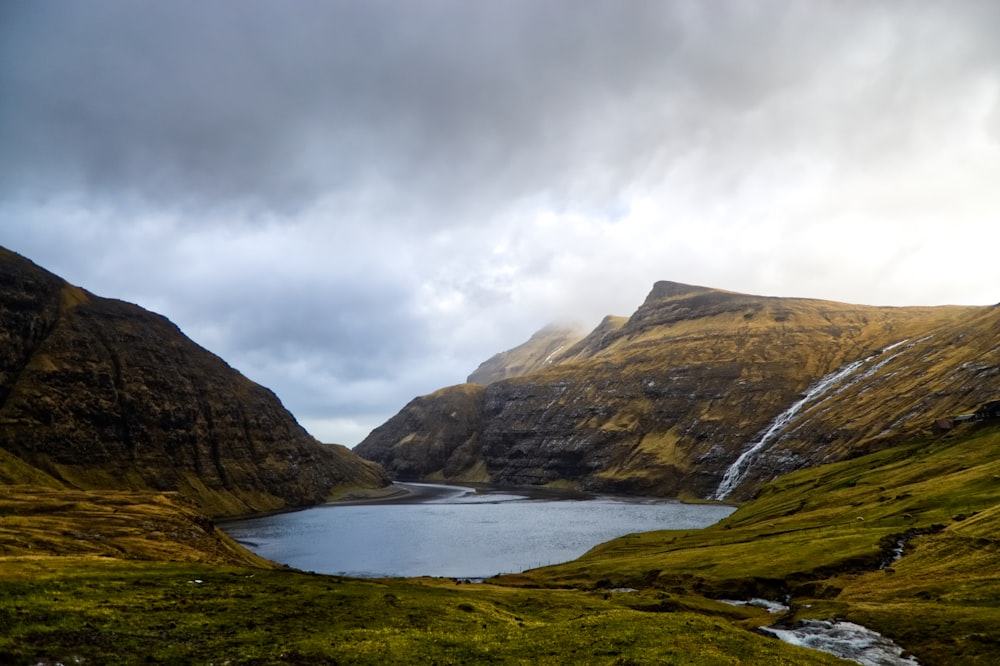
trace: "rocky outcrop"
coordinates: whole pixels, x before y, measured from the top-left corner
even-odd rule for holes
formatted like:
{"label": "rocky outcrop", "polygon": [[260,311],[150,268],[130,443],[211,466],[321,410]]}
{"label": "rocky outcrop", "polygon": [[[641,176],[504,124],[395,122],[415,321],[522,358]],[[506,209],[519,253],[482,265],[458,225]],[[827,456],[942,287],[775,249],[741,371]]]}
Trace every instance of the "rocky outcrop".
{"label": "rocky outcrop", "polygon": [[[812,395],[759,450],[759,459],[734,486],[734,497],[745,497],[764,481],[794,469],[842,458],[907,437],[963,404],[973,407],[1000,391],[995,344],[997,309],[968,307],[884,308],[802,299],[762,297],[660,281],[629,320],[608,318],[591,334],[537,371],[490,384],[466,407],[475,418],[457,413],[449,389],[419,400],[420,418],[414,418],[413,402],[354,450],[395,469],[397,456],[423,478],[450,478],[448,459],[426,459],[411,445],[428,434],[423,424],[441,422],[445,414],[470,426],[448,432],[447,442],[475,442],[463,449],[462,468],[470,467],[469,451],[480,451],[479,480],[502,484],[575,485],[589,490],[660,495],[713,496],[729,468],[783,415],[805,398]],[[833,376],[831,387],[819,392],[821,379]]]}
{"label": "rocky outcrop", "polygon": [[307,505],[322,501],[338,488],[355,485],[378,487],[388,482],[382,470],[343,448],[319,444],[295,420],[271,391],[250,381],[213,354],[198,346],[165,318],[128,303],[102,298],[69,284],[18,255],[0,248],[0,448],[38,471],[70,487],[85,489],[176,490],[198,502],[212,515],[235,515]]}

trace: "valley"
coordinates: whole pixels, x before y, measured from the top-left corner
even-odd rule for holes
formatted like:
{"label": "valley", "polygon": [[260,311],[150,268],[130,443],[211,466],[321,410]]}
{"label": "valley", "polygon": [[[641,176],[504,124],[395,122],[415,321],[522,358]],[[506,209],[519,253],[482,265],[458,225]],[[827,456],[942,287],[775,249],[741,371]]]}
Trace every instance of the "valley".
{"label": "valley", "polygon": [[[793,629],[799,622],[843,620],[864,625],[895,641],[921,664],[993,664],[1000,639],[1000,424],[982,409],[982,419],[963,418],[1000,396],[1000,307],[881,308],[748,295],[660,282],[631,318],[608,317],[588,336],[557,329],[497,358],[474,381],[417,398],[380,428],[355,453],[311,439],[274,396],[186,338],[165,319],[129,304],[96,297],[4,249],[0,254],[0,644],[0,662],[13,664],[96,663],[373,664],[424,663],[799,664],[851,663],[774,639],[760,628]],[[259,558],[221,532],[214,520],[312,506],[334,498],[385,495],[389,479],[456,480],[512,487],[577,489],[736,504],[737,510],[709,528],[635,533],[598,545],[577,559],[471,584],[451,578],[359,579],[303,573]],[[755,598],[786,604],[781,612],[725,602]]]}
{"label": "valley", "polygon": [[170,320],[132,304],[92,295],[14,253],[0,247],[0,454],[10,462],[0,475],[5,484],[27,482],[71,489],[177,492],[196,503],[210,516],[235,516],[311,505],[352,487],[379,488],[390,482],[381,469],[340,446],[323,445],[306,432],[271,391],[253,382],[184,335]]}
{"label": "valley", "polygon": [[[845,618],[893,638],[923,664],[991,663],[1000,631],[1000,554],[994,538],[998,525],[1000,427],[964,425],[944,435],[789,475],[762,487],[760,495],[715,526],[701,530],[637,533],[599,546],[574,562],[491,579],[480,585],[462,585],[449,578],[359,580],[304,574],[230,556],[229,563],[180,548],[164,552],[162,534],[141,530],[114,556],[81,553],[69,547],[79,530],[101,531],[89,518],[74,531],[62,520],[46,540],[17,529],[23,550],[2,556],[0,613],[8,630],[0,640],[0,654],[11,663],[37,663],[39,657],[99,659],[112,645],[129,647],[124,663],[170,663],[182,655],[199,662],[227,654],[237,663],[402,663],[412,653],[443,661],[518,663],[541,658],[554,663],[598,663],[842,663],[835,658],[753,634],[753,628],[814,618]],[[790,602],[789,613],[774,616],[762,608],[729,605],[717,600],[757,597]],[[5,531],[2,540],[8,554],[12,537]]]}

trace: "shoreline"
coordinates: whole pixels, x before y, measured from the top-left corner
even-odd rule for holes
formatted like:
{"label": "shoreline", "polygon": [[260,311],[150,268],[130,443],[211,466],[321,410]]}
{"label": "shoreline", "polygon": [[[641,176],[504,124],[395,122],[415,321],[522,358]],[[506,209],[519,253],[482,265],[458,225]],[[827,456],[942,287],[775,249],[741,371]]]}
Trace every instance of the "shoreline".
{"label": "shoreline", "polygon": [[716,505],[737,507],[733,502],[703,500],[690,501],[685,499],[593,493],[580,490],[530,487],[496,487],[480,484],[409,482],[394,481],[388,486],[378,489],[364,489],[351,492],[339,498],[330,500],[316,506],[360,506],[384,504],[421,504],[438,500],[452,495],[459,496],[468,493],[483,497],[495,494],[521,496],[525,500],[583,500],[606,499],[637,504],[656,503],[675,503],[697,505]]}
{"label": "shoreline", "polygon": [[476,490],[472,487],[417,483],[393,482],[389,486],[359,493],[350,493],[341,498],[329,501],[317,506],[375,505],[380,504],[419,504],[446,496],[458,490]]}

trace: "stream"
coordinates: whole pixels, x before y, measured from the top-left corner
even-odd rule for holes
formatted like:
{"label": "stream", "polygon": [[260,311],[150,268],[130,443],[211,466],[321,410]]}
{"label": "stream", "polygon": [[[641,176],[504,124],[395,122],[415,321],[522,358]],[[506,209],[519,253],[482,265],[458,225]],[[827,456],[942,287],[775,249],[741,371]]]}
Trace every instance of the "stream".
{"label": "stream", "polygon": [[[861,625],[849,621],[805,619],[790,627],[761,627],[758,631],[794,645],[829,653],[840,658],[854,661],[865,666],[920,666],[915,658],[902,656],[906,650],[890,639]],[[754,598],[745,601],[720,599],[726,604],[761,607],[772,614],[788,613],[790,606],[770,600]]]}
{"label": "stream", "polygon": [[912,657],[903,657],[904,649],[888,638],[861,625],[845,621],[808,619],[800,621],[795,627],[784,629],[769,627],[760,630],[791,644],[826,652],[841,658],[854,661],[865,666],[918,666],[918,662]]}

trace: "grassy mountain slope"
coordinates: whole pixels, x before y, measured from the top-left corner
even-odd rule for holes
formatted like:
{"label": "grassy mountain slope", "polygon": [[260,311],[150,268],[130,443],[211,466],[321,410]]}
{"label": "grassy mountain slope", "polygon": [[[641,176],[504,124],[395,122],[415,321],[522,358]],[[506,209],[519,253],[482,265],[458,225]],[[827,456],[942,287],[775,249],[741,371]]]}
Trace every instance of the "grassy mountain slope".
{"label": "grassy mountain slope", "polygon": [[396,480],[423,480],[432,482],[448,480],[471,483],[486,482],[490,480],[483,463],[479,435],[482,417],[481,405],[484,387],[478,384],[469,383],[443,389],[432,394],[414,399],[394,418],[374,430],[357,453],[377,462]]}
{"label": "grassy mountain slope", "polygon": [[[761,297],[660,281],[634,315],[624,322],[609,317],[592,334],[538,370],[485,386],[478,401],[467,401],[467,413],[456,412],[455,394],[469,395],[467,387],[448,388],[408,406],[354,450],[392,469],[402,466],[424,478],[450,478],[447,469],[470,468],[470,455],[478,463],[478,479],[500,484],[574,484],[590,490],[675,496],[708,496],[719,486],[727,469],[765,432],[774,419],[810,393],[824,376],[857,366],[843,380],[805,406],[763,450],[764,464],[754,465],[734,496],[747,497],[763,482],[790,471],[890,445],[964,406],[1000,393],[995,336],[1000,309],[952,306],[896,308],[851,305],[815,300]],[[423,458],[416,444],[430,437],[445,451],[462,449],[463,465]],[[469,425],[467,429],[453,428],[442,439],[438,425],[450,419]]]}
{"label": "grassy mountain slope", "polygon": [[[759,497],[716,525],[705,530],[654,532],[628,536],[600,545],[576,561],[504,578],[508,584],[583,588],[629,586],[714,597],[793,597],[793,611],[786,622],[807,618],[847,617],[886,634],[916,654],[922,664],[993,663],[1000,634],[1000,554],[995,536],[1000,529],[1000,427],[963,427],[956,432],[899,446],[862,457],[793,473],[762,487]],[[882,570],[901,538],[906,543],[903,557]]]}
{"label": "grassy mountain slope", "polygon": [[10,562],[24,558],[49,560],[53,556],[77,556],[242,565],[270,568],[275,565],[254,555],[231,540],[194,504],[178,494],[123,491],[84,491],[20,485],[0,487],[0,570]]}
{"label": "grassy mountain slope", "polygon": [[527,374],[542,369],[551,363],[563,352],[581,340],[584,335],[574,328],[552,325],[539,330],[526,342],[514,348],[497,354],[481,364],[468,378],[467,383],[488,384],[512,377]]}
{"label": "grassy mountain slope", "polygon": [[342,448],[323,446],[302,429],[273,393],[249,380],[214,355],[194,343],[165,318],[128,303],[101,298],[72,285],[14,253],[0,247],[0,449],[6,482],[39,483],[39,474],[71,488],[158,491],[177,491],[198,502],[211,515],[238,515],[317,503],[342,488],[356,485],[379,487],[389,482],[382,470]]}

